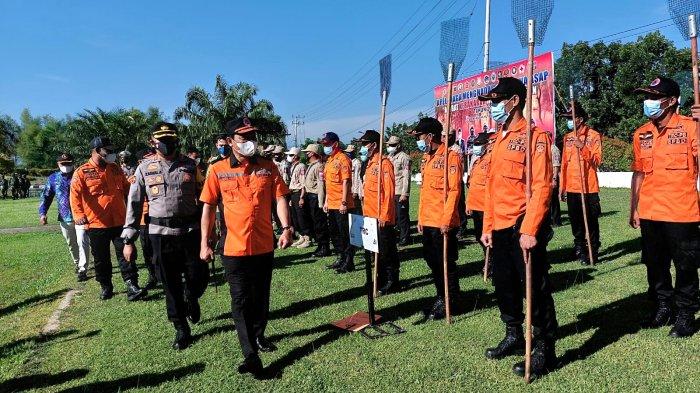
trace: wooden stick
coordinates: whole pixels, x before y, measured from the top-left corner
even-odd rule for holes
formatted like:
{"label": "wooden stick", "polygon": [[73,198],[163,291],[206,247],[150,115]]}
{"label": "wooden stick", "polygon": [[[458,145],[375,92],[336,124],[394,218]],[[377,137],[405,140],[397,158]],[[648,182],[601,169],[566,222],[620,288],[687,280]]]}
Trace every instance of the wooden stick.
{"label": "wooden stick", "polygon": [[[382,206],[381,202],[382,196],[381,190],[382,186],[382,177],[383,173],[382,168],[383,158],[384,132],[386,116],[387,92],[383,90],[382,95],[382,102],[380,122],[380,132],[379,130],[380,138],[379,148],[378,177],[378,184],[377,199],[378,203],[377,210],[377,216],[381,218],[381,210]],[[375,264],[374,262],[373,285],[373,294],[375,298],[378,296],[378,276],[379,252],[374,255]],[[380,224],[378,219],[378,225]],[[382,230],[378,228],[379,231]]]}
{"label": "wooden stick", "polygon": [[[450,63],[448,66],[448,97],[446,121],[445,141],[444,144],[445,148],[444,163],[444,183],[443,192],[444,204],[443,211],[445,211],[447,207],[448,191],[449,181],[448,183],[449,169],[449,140],[451,124],[451,108],[452,104],[454,72],[454,64]],[[446,317],[446,323],[451,325],[451,312],[448,283],[448,233],[443,233],[443,277]]]}
{"label": "wooden stick", "polygon": [[[689,24],[691,46],[692,68],[694,103],[696,105],[700,105],[700,92],[698,70],[698,51],[697,28],[695,16],[696,15],[692,14],[688,16]],[[697,162],[698,176],[696,183],[697,188],[697,182],[700,182],[700,122],[696,122],[696,138],[698,154]]]}
{"label": "wooden stick", "polygon": [[[529,204],[532,193],[532,169],[531,156],[532,122],[532,100],[534,65],[534,59],[535,41],[534,37],[535,25],[535,20],[528,20],[528,59],[527,76],[526,119],[527,123],[526,128],[526,142],[527,146],[526,155],[526,204]],[[525,323],[526,327],[525,338],[526,342],[525,357],[525,374],[524,376],[526,383],[530,383],[532,339],[532,327],[531,323],[532,305],[532,284],[530,260],[530,251],[523,251],[524,257],[526,275],[525,279],[526,283],[526,318]]]}
{"label": "wooden stick", "polygon": [[[587,216],[587,208],[585,194],[586,184],[584,172],[585,163],[582,159],[580,149],[576,146],[574,146],[576,150],[581,186],[581,191],[580,195],[582,207],[584,226],[590,265],[594,265],[594,262],[588,221]],[[574,103],[574,99],[573,86],[570,86],[571,111],[572,115],[572,120],[574,124],[574,134],[576,139],[580,141],[577,133],[578,129],[576,122],[576,113]],[[587,136],[586,134],[583,142],[585,146]]]}
{"label": "wooden stick", "polygon": [[483,280],[485,283],[488,282],[488,275],[489,263],[490,251],[490,247],[486,247],[485,256],[484,269],[483,276]]}

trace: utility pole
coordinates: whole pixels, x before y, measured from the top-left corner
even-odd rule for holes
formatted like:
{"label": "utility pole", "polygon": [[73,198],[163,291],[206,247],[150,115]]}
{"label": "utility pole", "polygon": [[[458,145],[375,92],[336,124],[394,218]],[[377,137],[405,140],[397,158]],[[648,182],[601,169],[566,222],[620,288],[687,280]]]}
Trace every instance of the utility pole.
{"label": "utility pole", "polygon": [[484,54],[483,71],[485,72],[489,70],[489,62],[490,40],[490,6],[491,0],[486,0],[485,21],[484,46]]}
{"label": "utility pole", "polygon": [[292,124],[294,127],[294,145],[295,147],[299,147],[298,138],[298,127],[301,125],[305,124],[303,120],[305,116],[294,115],[293,118]]}

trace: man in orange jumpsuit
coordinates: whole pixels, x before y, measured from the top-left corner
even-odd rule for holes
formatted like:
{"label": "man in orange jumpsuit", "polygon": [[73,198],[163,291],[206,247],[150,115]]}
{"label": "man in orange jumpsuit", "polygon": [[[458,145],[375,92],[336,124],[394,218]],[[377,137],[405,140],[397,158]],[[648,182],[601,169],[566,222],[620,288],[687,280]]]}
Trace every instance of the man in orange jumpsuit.
{"label": "man in orange jumpsuit", "polygon": [[[486,248],[481,242],[481,236],[483,232],[483,220],[486,201],[486,186],[488,179],[491,155],[490,155],[495,139],[495,133],[482,132],[474,139],[472,151],[473,157],[473,163],[469,178],[469,186],[466,203],[467,214],[472,217],[475,228],[475,237],[480,243],[485,253]],[[490,262],[488,276],[491,276],[493,266]]]}
{"label": "man in orange jumpsuit", "polygon": [[[447,234],[447,267],[449,298],[455,307],[460,293],[456,262],[458,255],[457,233],[460,223],[458,205],[462,184],[462,165],[460,155],[449,148],[441,139],[443,126],[436,118],[422,118],[411,133],[416,137],[418,149],[424,153],[421,163],[422,184],[419,198],[418,217],[418,230],[423,236],[423,256],[431,270],[437,296],[433,304],[425,313],[428,319],[441,319],[445,317],[445,300],[443,251],[444,235]],[[444,196],[445,184],[445,166],[447,162],[448,170],[447,201]]]}
{"label": "man in orange jumpsuit", "polygon": [[[553,235],[550,222],[549,208],[552,189],[551,136],[545,131],[533,126],[530,147],[526,144],[527,121],[523,115],[527,94],[526,87],[517,78],[505,77],[487,94],[478,98],[483,101],[491,101],[491,117],[499,126],[491,157],[489,176],[486,189],[486,204],[484,216],[484,232],[480,240],[487,247],[493,247],[493,281],[502,321],[506,324],[506,336],[496,347],[487,349],[486,358],[499,359],[523,351],[525,342],[522,327],[524,321],[523,304],[525,273],[524,252],[529,253],[532,266],[532,324],[534,335],[531,369],[531,376],[535,378],[545,374],[556,366],[555,345],[557,322],[548,270],[550,266],[547,260],[547,244]],[[526,195],[526,154],[531,156],[531,196]],[[512,369],[517,375],[524,376],[524,362],[518,362]]]}
{"label": "man in orange jumpsuit", "polygon": [[[697,169],[698,151],[696,125],[694,119],[676,114],[680,93],[679,85],[671,79],[658,76],[649,86],[635,90],[645,96],[644,113],[650,120],[635,131],[633,138],[634,159],[630,213],[630,226],[641,229],[643,252],[651,294],[655,297],[656,309],[643,326],[650,328],[655,328],[674,323],[669,335],[676,338],[692,336],[695,332],[695,314],[700,307],[698,300],[698,262],[700,258],[700,223],[699,196],[696,184],[698,176]],[[675,289],[670,271],[671,261],[674,262],[676,272]],[[698,114],[698,107],[693,107],[694,115]]]}
{"label": "man in orange jumpsuit", "polygon": [[244,358],[238,369],[238,373],[252,373],[256,378],[264,376],[264,370],[258,352],[274,351],[276,346],[264,337],[268,318],[271,280],[272,276],[275,244],[271,218],[273,202],[282,225],[282,234],[277,243],[279,248],[287,248],[291,243],[294,229],[290,224],[289,208],[286,197],[289,191],[275,163],[257,155],[257,129],[247,117],[230,121],[226,124],[227,140],[232,152],[231,157],[211,165],[200,198],[204,204],[202,213],[201,230],[200,259],[207,260],[213,258],[212,242],[216,207],[221,199],[227,229],[222,260],[230,290],[233,319]]}
{"label": "man in orange jumpsuit", "polygon": [[130,184],[119,165],[115,164],[116,158],[115,148],[108,137],[98,136],[93,139],[90,144],[92,151],[90,160],[76,170],[72,179],[70,200],[71,208],[76,225],[86,225],[95,266],[95,278],[101,285],[100,299],[105,300],[113,298],[112,267],[110,256],[110,242],[114,245],[122,277],[126,285],[128,301],[136,300],[144,296],[147,292],[138,286],[138,273],[136,264],[127,262],[123,254],[124,245],[121,234],[126,214],[126,201]]}
{"label": "man in orange jumpsuit", "polygon": [[[368,130],[359,140],[362,146],[359,152],[359,159],[367,164],[363,184],[363,193],[364,197],[363,210],[363,216],[379,219],[379,242],[378,295],[385,295],[399,290],[399,271],[400,267],[397,250],[396,234],[394,229],[395,223],[395,180],[393,164],[389,158],[383,156],[380,167],[379,160],[379,148],[380,136],[378,132],[373,130]],[[366,250],[365,255],[366,263],[372,263],[373,253]],[[378,206],[381,201],[381,210],[378,212]],[[381,194],[381,200],[378,199],[378,193]]]}
{"label": "man in orange jumpsuit", "polygon": [[336,133],[328,132],[320,137],[320,142],[323,146],[324,153],[327,157],[324,169],[326,196],[323,209],[329,216],[329,229],[335,250],[338,254],[338,260],[328,267],[335,269],[337,273],[347,273],[354,270],[354,261],[355,247],[350,244],[349,233],[348,211],[354,209],[354,200],[351,195],[352,165],[351,159],[340,149],[340,142]]}
{"label": "man in orange jumpsuit", "polygon": [[[572,114],[571,110],[562,116],[568,118],[567,127],[572,131],[564,136],[564,141],[561,166],[559,199],[567,202],[572,232],[574,237],[575,253],[582,265],[590,264],[585,235],[585,227],[580,193],[584,193],[588,225],[593,254],[594,263],[598,263],[598,253],[600,246],[599,224],[598,219],[601,212],[597,171],[602,159],[602,152],[601,135],[586,124],[588,117],[587,113],[578,101],[574,101],[576,119],[572,119]],[[583,167],[584,179],[582,185],[580,171]]]}

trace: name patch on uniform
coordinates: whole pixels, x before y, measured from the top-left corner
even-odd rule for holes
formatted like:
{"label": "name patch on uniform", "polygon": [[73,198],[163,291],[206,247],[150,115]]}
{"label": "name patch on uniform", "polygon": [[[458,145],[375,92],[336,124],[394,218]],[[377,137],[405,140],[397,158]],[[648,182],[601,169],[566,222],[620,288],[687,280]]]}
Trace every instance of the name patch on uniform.
{"label": "name patch on uniform", "polygon": [[271,175],[271,172],[268,170],[264,168],[260,169],[255,172],[256,176],[261,176],[266,177]]}
{"label": "name patch on uniform", "polygon": [[234,172],[223,172],[221,173],[217,173],[217,178],[221,180],[228,180],[237,178],[245,175],[244,173]]}
{"label": "name patch on uniform", "polygon": [[510,141],[509,142],[507,146],[507,149],[511,151],[517,151],[524,152],[526,151],[525,144],[525,140],[522,138],[517,138]]}
{"label": "name patch on uniform", "polygon": [[670,145],[682,144],[686,144],[688,140],[687,136],[687,132],[683,131],[678,131],[670,133],[669,132],[668,138],[668,142],[666,142]]}

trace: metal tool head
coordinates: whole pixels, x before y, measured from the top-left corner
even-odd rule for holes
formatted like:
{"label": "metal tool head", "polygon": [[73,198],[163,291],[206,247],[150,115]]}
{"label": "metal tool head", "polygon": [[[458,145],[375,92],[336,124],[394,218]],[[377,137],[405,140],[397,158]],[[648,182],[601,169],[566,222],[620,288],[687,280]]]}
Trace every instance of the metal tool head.
{"label": "metal tool head", "polygon": [[442,22],[441,27],[440,56],[440,61],[444,75],[445,81],[453,80],[458,74],[467,53],[469,41],[469,31],[470,17],[463,17],[449,20]]}
{"label": "metal tool head", "polygon": [[[534,45],[541,45],[543,41],[552,12],[553,8],[553,0],[542,0],[538,1],[532,0],[511,0],[511,13],[513,23],[523,48],[527,47],[532,38],[534,38]],[[529,21],[534,21],[534,37],[527,33],[532,29],[529,25]]]}
{"label": "metal tool head", "polygon": [[380,72],[380,95],[384,95],[388,96],[391,88],[392,70],[392,58],[391,54],[384,56],[379,62]]}
{"label": "metal tool head", "polygon": [[697,23],[700,19],[700,0],[667,0],[668,9],[670,14],[681,34],[687,39],[696,36],[697,30]]}

